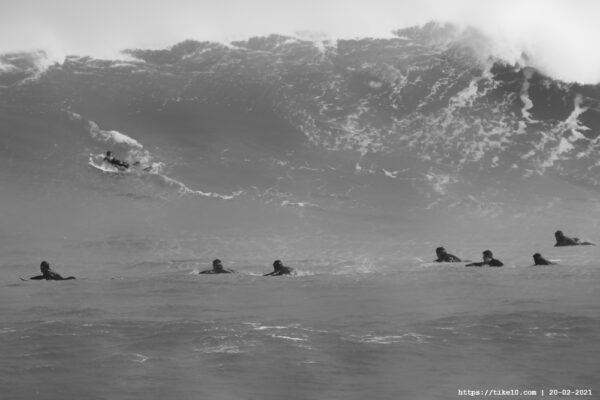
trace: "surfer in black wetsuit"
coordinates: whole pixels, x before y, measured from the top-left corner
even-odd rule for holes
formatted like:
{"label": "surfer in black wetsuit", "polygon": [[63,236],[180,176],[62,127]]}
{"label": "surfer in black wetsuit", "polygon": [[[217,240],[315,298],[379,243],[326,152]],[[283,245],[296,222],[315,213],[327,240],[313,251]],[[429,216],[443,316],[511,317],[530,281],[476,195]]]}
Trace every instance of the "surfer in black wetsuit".
{"label": "surfer in black wetsuit", "polygon": [[61,275],[51,270],[48,262],[42,261],[40,265],[40,269],[42,273],[42,275],[35,276],[30,278],[30,280],[71,280],[76,278],[72,276],[63,278]]}
{"label": "surfer in black wetsuit", "polygon": [[215,259],[212,263],[213,267],[212,269],[199,272],[201,274],[213,274],[230,273],[234,273],[235,271],[228,269],[224,269],[222,262],[218,259]]}
{"label": "surfer in black wetsuit", "polygon": [[125,168],[128,169],[129,167],[129,163],[116,159],[113,155],[112,151],[107,151],[103,161],[105,161],[111,164],[121,168]]}
{"label": "surfer in black wetsuit", "polygon": [[291,275],[294,271],[294,269],[290,267],[284,266],[283,264],[280,260],[276,260],[273,264],[274,271],[270,273],[265,274],[264,276],[272,276]]}
{"label": "surfer in black wetsuit", "polygon": [[534,265],[554,265],[556,264],[552,262],[547,260],[543,257],[542,257],[540,253],[535,253],[533,256],[534,261]]}
{"label": "surfer in black wetsuit", "polygon": [[436,247],[436,252],[438,259],[435,260],[435,262],[461,262],[461,259],[451,254],[447,253],[444,247],[438,247],[437,249]]}
{"label": "surfer in black wetsuit", "polygon": [[493,258],[493,253],[489,250],[487,250],[483,252],[483,261],[481,262],[475,263],[471,263],[464,266],[469,267],[479,267],[483,266],[496,267],[501,267],[504,265],[500,260]]}
{"label": "surfer in black wetsuit", "polygon": [[561,230],[559,230],[555,232],[555,236],[556,242],[555,247],[571,246],[582,245],[595,245],[594,243],[588,242],[582,242],[577,238],[570,238],[565,236]]}

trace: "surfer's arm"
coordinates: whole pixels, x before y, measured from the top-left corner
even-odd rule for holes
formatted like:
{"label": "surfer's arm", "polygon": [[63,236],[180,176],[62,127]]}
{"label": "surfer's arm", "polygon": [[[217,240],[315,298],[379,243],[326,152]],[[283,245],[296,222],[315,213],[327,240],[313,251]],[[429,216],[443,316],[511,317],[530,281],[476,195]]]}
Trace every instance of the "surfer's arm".
{"label": "surfer's arm", "polygon": [[66,277],[62,277],[62,276],[58,274],[54,274],[57,276],[53,276],[52,279],[55,280],[71,280],[76,279],[76,278],[72,276]]}
{"label": "surfer's arm", "polygon": [[477,263],[473,263],[465,265],[465,267],[480,267],[486,264],[483,262],[479,262]]}
{"label": "surfer's arm", "polygon": [[75,277],[71,276],[67,277],[63,277],[59,274],[55,272],[51,271],[50,271],[47,279],[52,280],[69,280],[76,279]]}
{"label": "surfer's arm", "polygon": [[28,279],[32,280],[42,280],[46,278],[42,275],[37,275],[39,276],[35,276]]}
{"label": "surfer's arm", "polygon": [[53,280],[64,280],[64,278],[59,274],[55,272],[51,271],[49,271],[48,274],[48,279]]}

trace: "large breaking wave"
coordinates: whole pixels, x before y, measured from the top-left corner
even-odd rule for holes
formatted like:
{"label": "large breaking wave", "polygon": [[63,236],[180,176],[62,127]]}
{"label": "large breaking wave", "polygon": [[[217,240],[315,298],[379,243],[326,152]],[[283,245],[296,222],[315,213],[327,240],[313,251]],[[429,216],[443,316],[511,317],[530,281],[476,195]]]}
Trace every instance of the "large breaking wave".
{"label": "large breaking wave", "polygon": [[[25,181],[70,192],[87,188],[95,199],[100,193],[136,202],[188,201],[188,197],[216,201],[237,199],[230,207],[270,218],[289,214],[297,218],[315,217],[310,223],[353,218],[372,226],[472,215],[485,218],[517,219],[525,215],[547,216],[580,208],[597,209],[600,133],[600,88],[556,81],[529,67],[507,64],[483,51],[485,38],[472,31],[459,31],[451,26],[432,23],[423,27],[399,30],[392,39],[362,39],[317,42],[275,35],[226,44],[186,41],[164,50],[127,49],[122,60],[101,60],[75,55],[53,65],[42,62],[44,53],[3,55],[0,60],[0,95],[3,175],[15,190],[29,190]],[[90,169],[88,164],[110,148],[122,158],[143,163],[151,172],[115,177]]]}

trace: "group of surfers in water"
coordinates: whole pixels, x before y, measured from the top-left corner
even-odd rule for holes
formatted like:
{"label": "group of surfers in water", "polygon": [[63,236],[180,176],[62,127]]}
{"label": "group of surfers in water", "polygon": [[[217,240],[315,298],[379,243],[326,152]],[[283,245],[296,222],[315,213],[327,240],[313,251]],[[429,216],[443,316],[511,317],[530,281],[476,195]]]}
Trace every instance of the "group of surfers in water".
{"label": "group of surfers in water", "polygon": [[[72,276],[67,277],[63,277],[59,274],[51,270],[49,263],[46,261],[41,261],[40,268],[42,274],[29,278],[31,280],[71,280],[76,278]],[[281,260],[276,260],[273,264],[273,271],[262,276],[274,276],[291,275],[295,274],[294,268],[284,266]],[[199,274],[211,274],[234,273],[237,271],[230,269],[225,269],[220,259],[215,259],[212,263],[212,269],[210,269],[199,272]]]}
{"label": "group of surfers in water", "polygon": [[[564,235],[563,231],[559,230],[555,232],[556,243],[555,247],[573,246],[582,245],[595,245],[594,243],[583,241],[577,238],[570,238]],[[467,267],[481,267],[485,266],[494,267],[502,267],[504,264],[499,260],[494,257],[492,251],[486,249],[483,253],[483,261],[470,263],[465,265]],[[463,262],[460,258],[447,252],[442,246],[435,249],[438,258],[434,262]],[[555,263],[546,259],[539,253],[533,254],[534,265],[555,265]]]}
{"label": "group of surfers in water", "polygon": [[[46,261],[42,261],[40,268],[42,274],[28,279],[34,280],[71,280],[76,278],[72,276],[67,277],[63,277],[59,274],[51,270],[49,263]],[[485,266],[492,267],[502,267],[504,264],[499,260],[495,258],[490,250],[483,251],[483,258],[482,262],[474,262],[464,265],[467,267],[481,267]],[[586,245],[595,245],[594,243],[581,241],[577,238],[572,238],[566,237],[561,230],[555,232],[556,243],[555,247]],[[294,268],[284,266],[281,260],[275,260],[273,264],[273,271],[262,276],[274,276],[291,275],[295,274]],[[224,268],[221,260],[215,259],[212,263],[212,269],[204,270],[198,274],[212,274],[235,273],[236,271]],[[437,257],[436,262],[463,262],[460,258],[447,252],[443,247],[438,247],[436,250]],[[533,254],[534,265],[555,265],[555,263],[546,259],[539,253]]]}
{"label": "group of surfers in water", "polygon": [[[284,266],[281,260],[275,260],[273,264],[274,271],[273,271],[262,276],[270,276],[293,275],[294,273],[294,269],[290,267]],[[199,274],[212,274],[231,273],[235,273],[236,271],[229,269],[225,269],[220,259],[215,259],[212,263],[213,268],[199,272]]]}

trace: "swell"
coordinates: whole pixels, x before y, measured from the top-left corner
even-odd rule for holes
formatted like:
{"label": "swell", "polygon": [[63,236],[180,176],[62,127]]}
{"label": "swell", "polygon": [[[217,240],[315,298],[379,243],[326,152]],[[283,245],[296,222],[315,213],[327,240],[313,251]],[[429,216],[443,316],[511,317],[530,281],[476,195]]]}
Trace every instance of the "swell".
{"label": "swell", "polygon": [[[430,26],[397,31],[394,39],[355,39],[317,45],[312,42],[275,35],[229,44],[187,41],[163,50],[127,50],[128,60],[101,60],[72,56],[36,75],[41,70],[25,55],[4,56],[1,75],[12,74],[0,100],[5,120],[0,129],[10,139],[4,149],[5,175],[17,185],[21,175],[30,176],[42,183],[60,176],[60,185],[75,185],[127,195],[131,198],[168,199],[182,195],[228,199],[239,196],[298,210],[345,212],[357,208],[365,212],[377,207],[380,220],[407,209],[396,202],[423,210],[445,209],[477,210],[482,216],[499,216],[508,209],[534,203],[542,212],[556,193],[577,191],[585,199],[598,188],[599,87],[574,85],[555,81],[530,68],[507,65],[496,59],[482,59],[471,37],[457,35],[451,28]],[[120,157],[142,162],[154,172],[110,180],[82,172],[82,166],[97,161],[105,150],[114,149]],[[548,192],[540,196],[523,189],[536,185]],[[28,76],[17,80],[16,70]]]}

